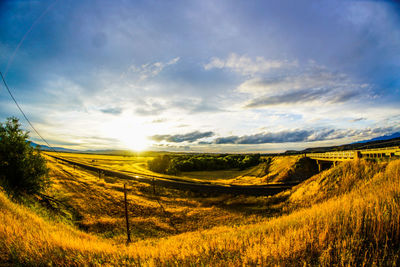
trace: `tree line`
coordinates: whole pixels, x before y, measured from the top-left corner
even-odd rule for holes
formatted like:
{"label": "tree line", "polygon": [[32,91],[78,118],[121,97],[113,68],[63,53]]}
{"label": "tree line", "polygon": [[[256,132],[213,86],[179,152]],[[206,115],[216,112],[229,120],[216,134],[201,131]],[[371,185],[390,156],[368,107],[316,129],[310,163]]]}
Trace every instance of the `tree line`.
{"label": "tree line", "polygon": [[202,154],[200,155],[161,155],[148,162],[149,169],[155,172],[167,174],[178,174],[179,172],[202,171],[209,171],[220,170],[235,169],[237,168],[241,170],[260,164],[260,154],[246,154],[248,155],[241,154],[229,155],[225,154],[211,155],[206,155]]}

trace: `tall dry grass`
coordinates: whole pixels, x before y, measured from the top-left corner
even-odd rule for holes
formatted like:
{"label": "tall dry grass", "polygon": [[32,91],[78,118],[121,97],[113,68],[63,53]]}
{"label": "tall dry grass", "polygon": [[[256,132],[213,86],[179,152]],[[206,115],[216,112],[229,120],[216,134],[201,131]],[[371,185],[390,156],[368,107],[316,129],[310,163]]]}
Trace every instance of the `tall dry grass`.
{"label": "tall dry grass", "polygon": [[129,204],[128,209],[130,215],[132,238],[136,240],[152,237],[162,237],[185,232],[205,229],[220,225],[243,224],[260,220],[258,215],[247,215],[242,212],[228,210],[218,206],[219,202],[212,198],[193,196],[188,193],[156,186],[156,196],[153,192],[154,188],[150,185],[130,180],[125,180],[109,177],[103,177],[99,178],[97,173],[92,173],[83,169],[73,167],[60,162],[56,163],[54,159],[49,158],[48,162],[53,183],[49,193],[64,200],[78,215],[79,219],[76,223],[87,232],[114,239],[119,242],[124,242],[125,236],[125,223],[123,199],[123,184],[127,182]]}
{"label": "tall dry grass", "polygon": [[[358,266],[395,266],[399,264],[400,238],[400,159],[386,165],[359,161],[343,164],[316,177],[304,186],[310,187],[311,183],[317,184],[326,193],[322,196],[316,194],[318,200],[312,205],[307,204],[313,196],[298,194],[295,199],[299,205],[290,214],[269,219],[257,223],[240,226],[221,226],[206,230],[185,233],[165,238],[139,241],[127,246],[114,244],[110,242],[82,232],[63,224],[46,221],[22,206],[13,203],[0,193],[0,252],[4,261],[35,265],[45,265],[49,264],[65,266],[70,265],[164,265],[177,266],[210,265],[219,266],[262,265],[271,266],[275,265],[286,266],[313,265],[330,266],[335,265]],[[300,185],[293,191],[293,195],[301,189]]]}

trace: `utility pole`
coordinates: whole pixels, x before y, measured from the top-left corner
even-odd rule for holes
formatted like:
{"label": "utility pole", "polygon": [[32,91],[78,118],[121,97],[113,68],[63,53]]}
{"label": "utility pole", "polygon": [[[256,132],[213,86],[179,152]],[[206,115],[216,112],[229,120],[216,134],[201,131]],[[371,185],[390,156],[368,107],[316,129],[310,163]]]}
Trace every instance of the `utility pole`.
{"label": "utility pole", "polygon": [[131,240],[129,226],[128,210],[127,205],[127,195],[126,184],[124,184],[124,195],[125,211],[126,224],[127,238],[127,244],[131,242]]}
{"label": "utility pole", "polygon": [[156,193],[155,182],[155,178],[153,177],[152,181],[153,189],[153,194],[155,197]]}

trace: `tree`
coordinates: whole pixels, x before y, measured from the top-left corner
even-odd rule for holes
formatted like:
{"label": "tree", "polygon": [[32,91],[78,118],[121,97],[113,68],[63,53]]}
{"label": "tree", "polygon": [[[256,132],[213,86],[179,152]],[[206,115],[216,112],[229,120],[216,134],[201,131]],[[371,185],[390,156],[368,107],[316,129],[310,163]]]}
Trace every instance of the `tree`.
{"label": "tree", "polygon": [[0,185],[10,194],[16,197],[26,194],[34,194],[39,193],[49,185],[48,171],[45,160],[40,154],[39,151],[33,148],[28,140],[28,133],[20,129],[20,124],[17,118],[11,117],[4,123],[0,123]]}

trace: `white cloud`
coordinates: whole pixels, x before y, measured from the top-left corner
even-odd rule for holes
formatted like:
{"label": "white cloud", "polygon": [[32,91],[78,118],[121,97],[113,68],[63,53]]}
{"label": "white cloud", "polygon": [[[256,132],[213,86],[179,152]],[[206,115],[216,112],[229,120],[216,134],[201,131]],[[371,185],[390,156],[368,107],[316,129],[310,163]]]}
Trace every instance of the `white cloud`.
{"label": "white cloud", "polygon": [[273,69],[285,68],[293,66],[297,66],[297,61],[277,60],[267,60],[262,57],[256,57],[254,61],[251,57],[240,56],[232,52],[227,59],[221,59],[217,57],[212,58],[209,63],[205,64],[204,67],[207,71],[214,68],[221,69],[225,68],[244,75],[254,75],[258,73],[265,73]]}
{"label": "white cloud", "polygon": [[134,65],[131,65],[128,69],[128,71],[123,74],[123,76],[127,76],[131,73],[137,74],[138,76],[138,80],[141,81],[145,80],[148,78],[154,77],[158,75],[163,69],[171,65],[173,65],[177,63],[180,59],[180,57],[176,57],[171,60],[167,62],[163,62],[147,63],[142,65],[138,67]]}
{"label": "white cloud", "polygon": [[328,70],[323,66],[319,66],[310,61],[309,66],[305,66],[301,68],[296,68],[294,72],[284,74],[284,75],[269,77],[258,75],[241,83],[235,91],[248,94],[253,97],[244,106],[254,108],[270,106],[293,104],[304,106],[311,102],[330,103],[342,103],[350,100],[356,97],[363,98],[369,98],[373,97],[371,93],[371,85],[364,83],[359,83],[354,81],[344,73],[333,72]]}
{"label": "white cloud", "polygon": [[348,78],[343,74],[336,74],[325,71],[324,72],[314,73],[303,73],[299,75],[295,74],[295,75],[288,74],[287,76],[270,78],[265,79],[259,76],[245,81],[237,88],[237,92],[248,93],[255,95],[261,95],[267,93],[282,92],[298,90],[308,88],[317,88],[337,86],[345,86],[349,85]]}

